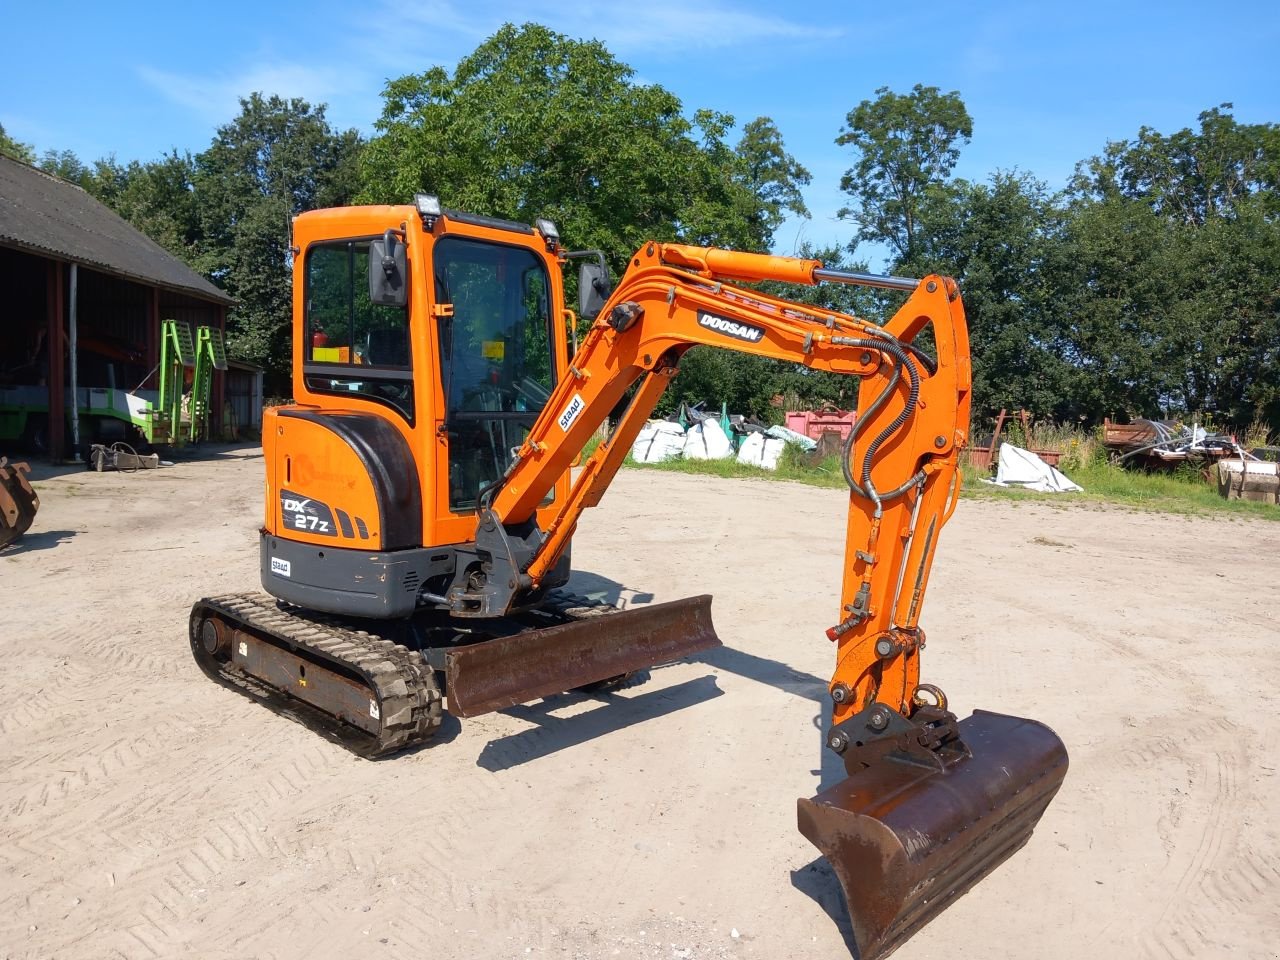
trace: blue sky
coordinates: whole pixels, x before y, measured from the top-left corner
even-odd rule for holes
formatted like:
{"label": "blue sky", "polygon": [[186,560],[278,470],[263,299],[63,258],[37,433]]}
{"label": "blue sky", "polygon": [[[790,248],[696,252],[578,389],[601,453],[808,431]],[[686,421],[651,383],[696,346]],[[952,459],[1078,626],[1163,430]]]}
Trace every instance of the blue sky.
{"label": "blue sky", "polygon": [[398,0],[90,4],[5,0],[0,18],[6,62],[0,76],[0,121],[10,135],[43,149],[72,149],[86,161],[114,153],[119,160],[150,159],[172,148],[197,152],[207,146],[215,127],[235,115],[238,96],[257,90],[328,103],[331,121],[371,133],[385,80],[438,64],[451,66],[505,21],[538,21],[570,36],[599,38],[645,82],[660,83],[679,96],[688,112],[704,106],[733,114],[741,122],[763,114],[775,119],[791,151],[814,175],[806,196],[813,219],[788,223],[776,238],[778,251],[789,252],[801,236],[820,244],[848,241],[853,229],[834,218],[843,201],[837,182],[853,158],[833,143],[848,111],[882,85],[904,92],[917,82],[960,92],[974,120],[974,139],[963,151],[957,174],[981,179],[997,168],[1026,170],[1060,187],[1077,161],[1100,151],[1107,140],[1132,137],[1144,123],[1167,133],[1195,123],[1198,112],[1229,100],[1241,122],[1280,122],[1280,3],[1242,2],[1231,5],[1109,2],[960,4],[819,2],[782,4],[745,0],[646,0],[642,3],[529,0],[523,3]]}

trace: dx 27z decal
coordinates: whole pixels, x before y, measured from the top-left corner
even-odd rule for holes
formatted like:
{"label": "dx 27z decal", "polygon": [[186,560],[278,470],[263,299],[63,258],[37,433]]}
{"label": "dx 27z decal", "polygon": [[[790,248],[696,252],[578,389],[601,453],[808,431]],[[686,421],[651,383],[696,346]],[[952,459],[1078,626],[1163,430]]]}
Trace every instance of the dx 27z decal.
{"label": "dx 27z decal", "polygon": [[[334,537],[341,536],[348,539],[368,540],[371,534],[363,518],[351,516],[340,508],[334,510],[324,503],[283,489],[280,496],[283,522],[287,529]],[[336,528],[334,517],[335,511],[337,518]]]}

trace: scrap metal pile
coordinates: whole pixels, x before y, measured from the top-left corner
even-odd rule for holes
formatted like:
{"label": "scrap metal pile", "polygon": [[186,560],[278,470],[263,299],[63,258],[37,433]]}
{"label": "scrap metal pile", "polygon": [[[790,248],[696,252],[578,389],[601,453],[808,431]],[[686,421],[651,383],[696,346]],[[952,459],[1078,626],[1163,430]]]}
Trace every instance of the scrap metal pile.
{"label": "scrap metal pile", "polygon": [[1211,433],[1197,424],[1188,425],[1177,422],[1138,419],[1129,424],[1115,424],[1108,420],[1104,424],[1104,444],[1115,463],[1136,460],[1149,466],[1170,465],[1188,461],[1212,462],[1228,457],[1242,456],[1243,450],[1232,435]]}

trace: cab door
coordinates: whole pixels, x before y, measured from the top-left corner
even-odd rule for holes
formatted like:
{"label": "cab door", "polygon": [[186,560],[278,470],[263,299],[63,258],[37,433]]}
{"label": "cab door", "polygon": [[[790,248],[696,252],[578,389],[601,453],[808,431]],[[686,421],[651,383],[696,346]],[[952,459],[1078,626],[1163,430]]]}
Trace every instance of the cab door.
{"label": "cab door", "polygon": [[550,396],[563,360],[563,336],[557,336],[552,286],[545,259],[527,247],[471,237],[447,235],[436,240],[432,252],[444,403],[442,431],[447,438],[447,454],[438,465],[440,488],[447,491],[447,510],[452,514],[473,517],[481,498],[503,475]]}

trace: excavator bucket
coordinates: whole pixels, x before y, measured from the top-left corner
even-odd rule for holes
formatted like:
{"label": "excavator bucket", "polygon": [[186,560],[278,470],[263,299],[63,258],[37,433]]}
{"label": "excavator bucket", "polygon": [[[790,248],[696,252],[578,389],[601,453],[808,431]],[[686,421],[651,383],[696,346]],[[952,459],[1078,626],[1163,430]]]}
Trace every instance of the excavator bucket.
{"label": "excavator bucket", "polygon": [[1054,732],[1039,722],[977,710],[957,725],[962,746],[945,762],[930,766],[892,754],[852,774],[811,799],[799,799],[799,829],[830,862],[844,890],[859,960],[872,960],[886,956],[1020,848],[1026,841],[1065,777],[1068,764],[1066,749]]}
{"label": "excavator bucket", "polygon": [[24,475],[30,471],[27,463],[10,463],[6,457],[0,457],[0,549],[6,547],[28,530],[39,507],[39,499]]}
{"label": "excavator bucket", "polygon": [[459,717],[471,717],[594,683],[722,645],[710,620],[710,596],[704,595],[525,632],[456,649],[446,654],[446,690],[450,712]]}

